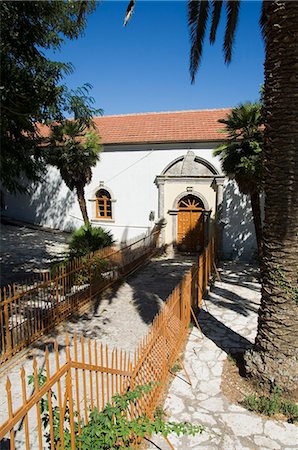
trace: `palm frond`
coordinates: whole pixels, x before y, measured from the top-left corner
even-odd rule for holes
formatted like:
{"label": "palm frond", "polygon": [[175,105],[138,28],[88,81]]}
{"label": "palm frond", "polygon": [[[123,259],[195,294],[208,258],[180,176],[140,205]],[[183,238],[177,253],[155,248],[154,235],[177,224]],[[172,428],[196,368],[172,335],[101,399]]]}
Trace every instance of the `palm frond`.
{"label": "palm frond", "polygon": [[135,4],[135,0],[131,0],[128,5],[125,16],[123,26],[125,27],[130,20],[132,16],[134,10]]}
{"label": "palm frond", "polygon": [[263,1],[262,6],[262,8],[260,20],[260,25],[262,32],[263,37],[265,40],[265,28],[268,15],[268,11],[267,13],[268,7],[271,5],[267,4],[270,2]]}
{"label": "palm frond", "polygon": [[216,38],[216,34],[221,14],[222,7],[223,1],[221,0],[213,0],[212,3],[213,7],[212,8],[212,20],[210,34],[210,44],[214,44]]}
{"label": "palm frond", "polygon": [[224,40],[223,49],[225,58],[225,62],[228,64],[231,62],[233,42],[234,42],[235,33],[238,20],[240,1],[238,0],[230,0],[226,2],[227,16],[227,21]]}
{"label": "palm frond", "polygon": [[247,102],[235,108],[224,118],[217,121],[225,125],[225,129],[227,136],[223,144],[219,145],[213,152],[213,155],[219,157],[223,172],[231,179],[235,179],[238,184],[240,191],[245,194],[251,193],[260,190],[262,185],[262,154],[263,143],[261,107],[260,103],[253,103]]}
{"label": "palm frond", "polygon": [[190,0],[188,3],[188,23],[190,34],[191,45],[190,58],[190,67],[191,83],[194,83],[195,80],[195,76],[202,58],[203,43],[205,35],[209,11],[209,0],[202,0],[196,1]]}
{"label": "palm frond", "polygon": [[79,3],[79,9],[77,18],[77,22],[80,26],[82,24],[84,15],[86,12],[88,4],[88,1],[86,0],[81,0]]}

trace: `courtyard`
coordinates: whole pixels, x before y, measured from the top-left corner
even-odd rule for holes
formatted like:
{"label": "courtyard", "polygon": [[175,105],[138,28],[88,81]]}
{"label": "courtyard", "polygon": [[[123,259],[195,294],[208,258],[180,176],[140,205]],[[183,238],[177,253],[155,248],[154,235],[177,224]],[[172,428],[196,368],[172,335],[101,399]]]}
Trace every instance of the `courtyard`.
{"label": "courtyard", "polygon": [[[230,450],[235,449],[297,449],[297,426],[280,421],[265,418],[249,412],[239,405],[231,403],[223,392],[222,379],[223,366],[228,354],[251,348],[256,333],[258,308],[260,299],[260,286],[258,280],[258,271],[250,265],[231,263],[225,263],[220,269],[221,281],[216,281],[199,314],[199,321],[202,333],[195,327],[191,331],[184,354],[184,363],[191,380],[191,386],[187,383],[185,374],[181,370],[173,380],[166,398],[164,408],[169,420],[186,421],[204,425],[205,431],[200,435],[193,437],[182,437],[170,436],[170,441],[175,449],[183,450],[187,448],[218,449]],[[74,315],[13,360],[1,375],[0,388],[3,393],[7,374],[13,385],[17,385],[22,365],[28,374],[32,373],[32,361],[35,357],[40,368],[44,367],[44,350],[47,345],[51,351],[55,339],[57,340],[62,361],[64,357],[66,333],[70,338],[71,346],[74,334],[88,338],[94,338],[110,347],[121,347],[129,353],[133,352],[141,338],[145,335],[153,319],[170,293],[193,263],[193,258],[172,254],[156,257],[122,282],[116,284],[109,289],[88,308]],[[166,443],[161,437],[154,437],[149,448],[153,450],[157,445],[164,450],[168,448]],[[22,428],[16,433],[16,440],[20,446],[24,442]],[[15,390],[14,407],[20,402],[19,390]],[[5,402],[1,402],[1,421],[5,419]],[[50,360],[54,357],[50,352]]]}
{"label": "courtyard", "polygon": [[62,259],[67,249],[67,242],[69,238],[69,233],[65,233],[55,230],[49,230],[19,222],[14,221],[1,223],[0,238],[1,238],[0,249],[1,275],[1,285],[4,286],[12,283],[24,281],[40,270],[44,270],[48,269],[51,263]]}
{"label": "courtyard", "polygon": [[[168,450],[298,450],[298,232],[298,137],[297,128],[298,106],[298,1],[137,1],[44,1],[1,1],[1,126],[0,335],[0,450],[110,450],[115,447]],[[119,407],[114,394],[124,396],[118,401],[129,409]]]}

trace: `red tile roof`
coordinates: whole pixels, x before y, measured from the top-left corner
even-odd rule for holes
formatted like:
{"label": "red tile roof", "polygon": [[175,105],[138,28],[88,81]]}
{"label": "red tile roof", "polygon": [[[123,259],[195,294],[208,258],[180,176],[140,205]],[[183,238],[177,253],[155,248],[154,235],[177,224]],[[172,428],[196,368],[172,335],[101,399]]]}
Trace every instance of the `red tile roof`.
{"label": "red tile roof", "polygon": [[[220,141],[224,138],[224,134],[220,131],[224,126],[217,121],[225,116],[231,111],[231,107],[221,109],[198,110],[184,111],[143,113],[105,116],[97,117],[93,119],[101,138],[101,143],[105,145],[119,144],[164,143],[195,142],[214,141]],[[48,127],[44,125],[38,125],[42,136],[48,136]]]}
{"label": "red tile roof", "polygon": [[223,134],[219,131],[223,129],[223,125],[218,123],[218,119],[223,118],[232,110],[229,108],[219,109],[167,112],[147,113],[120,115],[97,117],[94,121],[101,137],[101,142],[106,145],[110,144],[151,143],[197,142],[202,141],[219,141],[223,139]]}

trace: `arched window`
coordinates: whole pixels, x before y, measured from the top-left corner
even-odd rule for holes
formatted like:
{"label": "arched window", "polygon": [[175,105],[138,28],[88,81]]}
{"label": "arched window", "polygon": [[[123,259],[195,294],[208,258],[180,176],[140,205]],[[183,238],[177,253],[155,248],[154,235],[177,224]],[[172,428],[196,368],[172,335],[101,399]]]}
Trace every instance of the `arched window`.
{"label": "arched window", "polygon": [[183,198],[179,200],[178,205],[179,210],[199,210],[204,209],[204,205],[202,201],[197,196],[190,194],[183,197]]}
{"label": "arched window", "polygon": [[112,205],[111,196],[109,192],[105,189],[100,189],[100,190],[96,192],[96,218],[103,219],[112,219]]}

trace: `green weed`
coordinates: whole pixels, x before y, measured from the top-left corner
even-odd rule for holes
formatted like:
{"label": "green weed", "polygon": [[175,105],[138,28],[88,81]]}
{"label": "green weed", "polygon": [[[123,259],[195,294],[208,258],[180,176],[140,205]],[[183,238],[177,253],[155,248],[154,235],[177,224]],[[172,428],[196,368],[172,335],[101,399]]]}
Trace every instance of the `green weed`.
{"label": "green weed", "polygon": [[[154,434],[161,434],[165,437],[172,433],[179,435],[184,434],[193,435],[202,433],[204,427],[186,422],[177,422],[165,421],[165,414],[163,408],[157,408],[154,417],[150,418],[143,414],[137,417],[133,417],[128,413],[132,405],[136,405],[138,401],[143,395],[148,394],[156,383],[152,383],[147,385],[138,386],[132,391],[128,391],[122,395],[114,395],[111,403],[107,403],[103,410],[99,411],[96,407],[89,413],[89,419],[87,424],[78,420],[78,414],[74,413],[75,419],[74,421],[75,447],[84,450],[103,450],[134,449],[139,440],[145,437],[149,438]],[[50,419],[48,398],[46,396],[40,404],[40,409],[43,427],[44,427],[46,440],[50,448],[60,447],[61,441],[60,431],[62,426],[64,441],[64,446],[65,450],[71,450],[71,440],[70,425],[71,421],[68,407],[66,407],[64,418],[60,418],[60,412],[58,406],[52,405],[53,417],[53,428],[54,442],[51,442],[49,430]],[[40,388],[46,381],[46,378],[41,371],[38,375],[38,383]],[[55,403],[56,399],[55,395],[50,391],[52,396],[52,403]],[[34,377],[30,375],[29,380],[30,384],[34,383]],[[62,419],[63,425],[59,424]]]}
{"label": "green weed", "polygon": [[278,414],[282,414],[287,417],[289,423],[293,423],[298,422],[298,406],[296,403],[286,400],[282,399],[282,389],[275,387],[271,395],[269,396],[253,394],[246,396],[244,400],[241,403],[244,407],[251,411],[266,415],[270,417]]}

